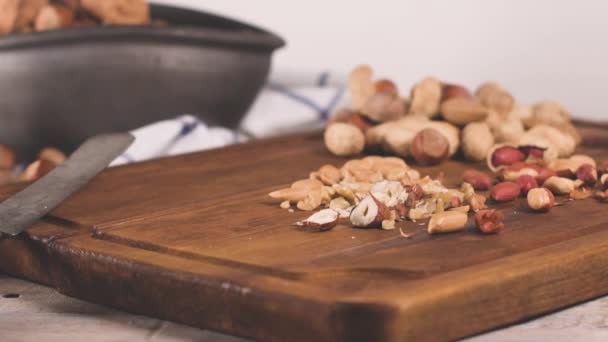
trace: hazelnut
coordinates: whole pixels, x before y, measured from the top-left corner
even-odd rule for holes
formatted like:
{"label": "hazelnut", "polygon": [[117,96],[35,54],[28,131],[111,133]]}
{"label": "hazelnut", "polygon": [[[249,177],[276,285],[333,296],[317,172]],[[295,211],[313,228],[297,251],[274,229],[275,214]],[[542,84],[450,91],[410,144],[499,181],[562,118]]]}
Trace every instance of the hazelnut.
{"label": "hazelnut", "polygon": [[437,129],[427,128],[420,131],[414,138],[410,147],[411,154],[417,162],[423,165],[434,165],[439,163],[448,158],[449,148],[449,142]]}
{"label": "hazelnut", "polygon": [[392,95],[385,93],[377,93],[368,98],[361,110],[362,114],[374,122],[386,122],[395,120],[405,115],[405,104],[401,99],[393,97]]}
{"label": "hazelnut", "polygon": [[388,207],[383,203],[371,195],[366,195],[352,210],[350,216],[350,221],[354,227],[367,228],[376,227],[380,227],[383,221],[389,218],[390,213]]}
{"label": "hazelnut", "polygon": [[358,154],[362,152],[365,146],[365,137],[361,130],[354,125],[343,123],[330,123],[326,129],[324,136],[325,144],[329,151],[338,156],[348,156]]}
{"label": "hazelnut", "polygon": [[454,98],[472,98],[472,95],[468,89],[461,85],[453,84],[443,84],[442,89],[442,93],[441,102]]}
{"label": "hazelnut", "polygon": [[374,83],[375,92],[378,93],[385,93],[392,96],[393,97],[397,98],[399,93],[397,87],[393,81],[386,79],[382,79],[377,81]]}

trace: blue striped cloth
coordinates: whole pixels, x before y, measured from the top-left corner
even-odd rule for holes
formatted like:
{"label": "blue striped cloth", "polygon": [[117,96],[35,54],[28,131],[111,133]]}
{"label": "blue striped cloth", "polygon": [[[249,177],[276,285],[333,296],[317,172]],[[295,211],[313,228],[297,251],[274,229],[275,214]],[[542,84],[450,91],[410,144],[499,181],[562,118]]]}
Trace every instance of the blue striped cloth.
{"label": "blue striped cloth", "polygon": [[173,119],[149,124],[131,132],[137,139],[128,150],[112,162],[110,166],[115,166],[167,156],[217,148],[258,138],[322,127],[328,118],[338,107],[345,106],[349,102],[345,92],[344,82],[327,72],[320,73],[290,74],[283,73],[271,78],[250,109],[237,130],[232,130],[222,127],[210,127],[193,115],[182,115]]}

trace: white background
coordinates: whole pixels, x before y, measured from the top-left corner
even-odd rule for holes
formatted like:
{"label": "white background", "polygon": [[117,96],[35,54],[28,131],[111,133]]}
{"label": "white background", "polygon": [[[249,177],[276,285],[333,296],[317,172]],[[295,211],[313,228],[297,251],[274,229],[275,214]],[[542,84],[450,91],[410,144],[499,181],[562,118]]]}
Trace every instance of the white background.
{"label": "white background", "polygon": [[565,104],[576,116],[608,121],[608,19],[608,1],[524,0],[479,0],[439,1],[435,0],[309,1],[268,0],[264,1],[240,0],[155,0],[159,2],[203,9],[250,22],[275,32],[287,40],[288,46],[275,55],[274,74],[289,71],[309,71],[328,70],[345,73],[353,66],[362,62],[372,64],[380,75],[396,79],[401,88],[409,90],[412,83],[425,76],[432,75],[445,80],[459,82],[473,88],[484,80],[497,80],[510,90],[521,102],[527,103],[547,99],[556,99]]}

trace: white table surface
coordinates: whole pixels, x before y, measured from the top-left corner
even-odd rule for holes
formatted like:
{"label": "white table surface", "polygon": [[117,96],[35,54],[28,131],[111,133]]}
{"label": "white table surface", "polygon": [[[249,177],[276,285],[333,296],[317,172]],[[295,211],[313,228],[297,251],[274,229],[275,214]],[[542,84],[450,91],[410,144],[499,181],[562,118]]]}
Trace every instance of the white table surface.
{"label": "white table surface", "polygon": [[[104,341],[208,341],[229,342],[246,341],[238,338],[151,318],[131,314],[82,301],[62,295],[50,288],[0,274],[0,341],[85,341],[89,342]],[[523,323],[477,336],[466,341],[475,342],[489,341],[493,342],[536,341],[608,341],[608,296],[607,296]],[[18,294],[19,298],[3,298],[8,294]]]}

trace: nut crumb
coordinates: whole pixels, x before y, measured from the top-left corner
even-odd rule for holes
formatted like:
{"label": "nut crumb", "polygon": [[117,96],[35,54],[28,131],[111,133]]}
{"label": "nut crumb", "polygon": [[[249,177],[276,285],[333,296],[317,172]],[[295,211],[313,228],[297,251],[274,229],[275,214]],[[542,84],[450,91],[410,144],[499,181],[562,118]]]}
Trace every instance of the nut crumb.
{"label": "nut crumb", "polygon": [[288,201],[284,201],[280,203],[280,208],[285,209],[289,209],[290,207],[290,202]]}
{"label": "nut crumb", "polygon": [[294,211],[294,209],[293,208],[289,208],[288,211],[288,212],[293,213]]}

